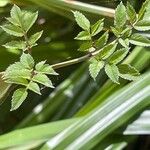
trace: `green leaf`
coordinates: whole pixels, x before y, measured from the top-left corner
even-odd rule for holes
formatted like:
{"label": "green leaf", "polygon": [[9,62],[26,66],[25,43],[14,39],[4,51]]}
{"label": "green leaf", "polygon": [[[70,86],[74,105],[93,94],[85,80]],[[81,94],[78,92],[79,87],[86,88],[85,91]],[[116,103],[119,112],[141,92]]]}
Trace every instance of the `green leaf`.
{"label": "green leaf", "polygon": [[11,65],[7,68],[5,72],[7,72],[15,70],[20,70],[25,69],[23,65],[19,62],[15,62],[15,63]]}
{"label": "green leaf", "polygon": [[120,33],[116,28],[112,27],[111,26],[111,30],[116,37],[120,37]]}
{"label": "green leaf", "polygon": [[118,40],[121,45],[126,48],[129,48],[129,39],[124,39],[124,40],[121,38],[118,39]]}
{"label": "green leaf", "polygon": [[28,81],[26,79],[19,77],[12,77],[8,79],[4,82],[12,84],[17,84],[27,86],[28,85]]}
{"label": "green leaf", "polygon": [[92,46],[92,41],[84,41],[83,45],[82,43],[79,49],[79,51],[88,51]]}
{"label": "green leaf", "polygon": [[103,61],[99,61],[94,58],[90,60],[89,70],[91,77],[95,80],[100,71],[104,66],[104,62]]}
{"label": "green leaf", "polygon": [[149,6],[150,1],[148,0],[146,0],[143,4],[139,12],[138,16],[138,20],[142,20],[146,11],[148,4]]}
{"label": "green leaf", "polygon": [[141,20],[137,22],[134,26],[135,29],[139,31],[146,31],[150,30],[150,20]]}
{"label": "green leaf", "polygon": [[18,49],[25,50],[26,49],[26,45],[24,41],[13,41],[9,42],[4,45],[3,46],[8,49]]}
{"label": "green leaf", "polygon": [[128,64],[122,64],[118,66],[119,71],[119,75],[120,77],[125,79],[128,80],[133,80],[137,79],[137,78],[140,74],[137,69],[132,66]]}
{"label": "green leaf", "polygon": [[106,59],[111,55],[112,55],[112,54],[115,50],[117,46],[117,43],[113,42],[114,43],[110,43],[110,44],[105,46],[99,54],[98,57],[99,57],[105,60]]}
{"label": "green leaf", "polygon": [[109,61],[108,59],[109,63],[113,64],[117,64],[124,59],[127,55],[129,50],[125,48],[121,48],[123,49],[118,50],[115,52],[114,53],[111,57],[110,55]]}
{"label": "green leaf", "polygon": [[20,78],[28,79],[28,81],[31,77],[31,71],[26,69],[17,70],[19,69],[15,70],[6,70],[4,74],[4,79],[8,80],[6,79]]}
{"label": "green leaf", "polygon": [[17,89],[14,93],[12,97],[12,100],[11,111],[16,110],[18,107],[19,109],[19,107],[24,101],[27,97],[28,94],[25,88],[19,88],[21,89]]}
{"label": "green leaf", "polygon": [[97,48],[101,48],[107,43],[109,35],[107,30],[95,43],[95,44]]}
{"label": "green leaf", "polygon": [[23,19],[22,12],[18,6],[16,5],[14,5],[11,10],[10,14],[11,18],[7,18],[7,20],[11,22],[13,25],[18,26],[22,28],[24,22],[21,20]]}
{"label": "green leaf", "polygon": [[83,29],[89,31],[90,31],[90,23],[88,19],[81,13],[77,11],[74,11],[73,13],[76,21],[79,26]]}
{"label": "green leaf", "polygon": [[37,82],[48,87],[53,88],[55,87],[53,86],[51,81],[46,75],[39,73],[35,75],[34,76],[32,80],[35,82]]}
{"label": "green leaf", "polygon": [[128,27],[126,27],[121,33],[121,35],[125,38],[127,38],[131,36],[132,32],[132,28]]}
{"label": "green leaf", "polygon": [[28,85],[27,89],[28,89],[40,95],[41,95],[40,89],[37,83],[36,83],[32,81],[30,81],[30,83]]}
{"label": "green leaf", "polygon": [[118,67],[116,65],[112,65],[106,64],[105,69],[105,71],[108,77],[115,83],[119,84],[119,74]]}
{"label": "green leaf", "polygon": [[82,31],[73,39],[80,40],[91,40],[91,37],[88,31]]}
{"label": "green leaf", "polygon": [[39,31],[41,32],[38,32],[33,35],[29,38],[29,41],[30,45],[33,45],[39,40],[43,33],[43,31]]}
{"label": "green leaf", "polygon": [[150,40],[147,38],[137,33],[136,33],[134,34],[133,34],[129,40],[130,43],[134,45],[142,46],[146,47],[150,46]]}
{"label": "green leaf", "polygon": [[32,13],[34,12],[22,11],[23,16],[23,20],[24,24],[23,22],[23,28],[24,28],[27,33],[29,30],[33,25],[37,19],[38,17],[38,12]]}
{"label": "green leaf", "polygon": [[91,27],[91,36],[94,36],[101,32],[103,28],[104,24],[103,20],[105,19],[102,19],[98,21],[93,25]]}
{"label": "green leaf", "polygon": [[129,19],[131,23],[134,23],[136,20],[137,19],[135,10],[132,5],[128,2],[127,3],[127,14]]}
{"label": "green leaf", "polygon": [[49,64],[45,64],[46,61],[42,61],[40,62],[37,64],[36,64],[35,68],[38,73],[40,73],[52,75],[58,75],[57,71],[56,73],[55,71]]}
{"label": "green leaf", "polygon": [[33,57],[29,54],[27,54],[23,53],[21,56],[20,61],[25,68],[32,69],[34,66],[34,61]]}
{"label": "green leaf", "polygon": [[28,32],[29,28],[30,29],[37,19],[38,15],[38,12],[34,13],[26,11],[21,11],[19,7],[16,5],[14,5],[11,10],[11,14],[10,12],[11,17],[6,19],[14,25],[20,27],[23,31]]}
{"label": "green leaf", "polygon": [[122,29],[123,25],[124,26],[126,22],[126,9],[122,2],[117,6],[117,7],[115,11],[114,24],[116,28],[121,29]]}
{"label": "green leaf", "polygon": [[14,36],[18,37],[22,37],[24,34],[23,30],[20,28],[11,24],[7,24],[0,27],[7,33]]}

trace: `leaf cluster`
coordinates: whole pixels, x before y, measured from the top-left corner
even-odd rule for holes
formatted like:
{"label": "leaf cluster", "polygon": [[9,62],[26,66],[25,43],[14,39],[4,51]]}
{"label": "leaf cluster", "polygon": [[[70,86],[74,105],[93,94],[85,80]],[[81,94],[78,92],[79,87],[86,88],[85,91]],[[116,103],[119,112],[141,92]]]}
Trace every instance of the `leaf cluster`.
{"label": "leaf cluster", "polygon": [[10,17],[6,18],[9,22],[0,27],[5,31],[5,32],[9,34],[17,37],[24,38],[24,40],[20,40],[12,41],[9,42],[4,45],[3,46],[9,49],[18,49],[22,50],[22,54],[19,62],[16,62],[8,67],[4,73],[3,78],[7,83],[11,84],[15,84],[20,86],[13,94],[12,99],[12,103],[11,110],[16,110],[24,101],[27,98],[28,94],[28,90],[32,91],[40,95],[41,95],[40,88],[40,86],[44,86],[52,88],[54,88],[51,81],[48,77],[48,75],[58,75],[53,69],[50,65],[46,64],[46,61],[42,61],[36,64],[33,58],[30,53],[31,53],[31,49],[32,47],[37,45],[37,43],[36,43],[41,36],[43,32],[43,31],[38,32],[32,35],[28,38],[27,34],[30,29],[33,25],[37,19],[38,15],[38,12],[35,12],[35,13],[22,10],[17,6],[15,5],[11,8]]}
{"label": "leaf cluster", "polygon": [[128,54],[130,50],[130,44],[141,46],[150,46],[150,40],[146,37],[139,33],[139,31],[146,31],[150,30],[150,21],[149,17],[150,7],[150,1],[146,0],[140,10],[138,15],[132,5],[128,2],[126,8],[122,1],[115,10],[114,22],[114,26],[110,27],[112,32],[116,38],[115,40],[110,42],[109,35],[108,31],[103,32],[104,24],[104,19],[99,20],[95,24],[91,25],[90,21],[81,13],[77,11],[73,12],[77,23],[83,30],[77,35],[75,39],[84,41],[83,42],[79,49],[80,51],[84,51],[91,54],[92,58],[89,61],[89,70],[91,77],[95,80],[101,69],[104,68],[107,75],[113,82],[119,84],[119,77],[129,80],[134,80],[139,76],[139,72],[134,67],[129,64],[122,63]]}

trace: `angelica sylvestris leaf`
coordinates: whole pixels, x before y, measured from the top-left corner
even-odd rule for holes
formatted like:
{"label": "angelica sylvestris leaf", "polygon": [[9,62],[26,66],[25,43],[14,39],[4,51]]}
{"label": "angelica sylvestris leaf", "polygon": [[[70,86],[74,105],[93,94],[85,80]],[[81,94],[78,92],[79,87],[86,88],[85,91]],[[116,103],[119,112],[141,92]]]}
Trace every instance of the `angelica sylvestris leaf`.
{"label": "angelica sylvestris leaf", "polygon": [[122,78],[129,80],[133,80],[137,79],[137,78],[140,74],[137,69],[136,69],[132,66],[128,64],[122,64],[118,65],[119,72],[119,76]]}
{"label": "angelica sylvestris leaf", "polygon": [[95,43],[95,45],[98,49],[101,48],[107,43],[109,35],[107,30]]}
{"label": "angelica sylvestris leaf", "polygon": [[91,27],[91,36],[94,36],[101,32],[103,28],[104,24],[103,19],[102,19],[98,21],[93,25]]}
{"label": "angelica sylvestris leaf", "polygon": [[20,61],[25,68],[32,69],[34,66],[34,61],[33,57],[29,54],[27,54],[23,53],[20,59]]}
{"label": "angelica sylvestris leaf", "polygon": [[18,49],[25,50],[26,49],[26,45],[24,41],[13,41],[9,42],[4,45],[3,46],[8,49]]}
{"label": "angelica sylvestris leaf", "polygon": [[127,14],[129,19],[131,23],[134,23],[136,20],[137,19],[135,10],[132,5],[128,2],[127,3]]}
{"label": "angelica sylvestris leaf", "polygon": [[112,27],[111,26],[111,30],[116,37],[120,37],[120,33],[116,28]]}
{"label": "angelica sylvestris leaf", "polygon": [[137,22],[134,26],[135,29],[139,31],[146,31],[150,30],[150,19],[148,20],[142,20]]}
{"label": "angelica sylvestris leaf", "polygon": [[44,63],[47,61],[42,61],[38,63],[38,65],[37,63],[35,67],[36,71],[36,72],[45,74],[54,75],[58,75],[57,71],[56,73],[55,70],[49,65]]}
{"label": "angelica sylvestris leaf", "polygon": [[32,80],[33,80],[33,81],[41,84],[51,88],[54,88],[54,86],[53,86],[51,81],[46,75],[39,73],[35,75],[34,76]]}
{"label": "angelica sylvestris leaf", "polygon": [[119,84],[119,74],[118,67],[116,65],[112,65],[106,64],[105,69],[105,71],[108,77],[115,83]]}
{"label": "angelica sylvestris leaf", "polygon": [[28,94],[28,93],[25,88],[20,88],[18,89],[14,92],[14,93],[12,97],[12,105],[11,103],[12,107],[11,105],[11,111],[15,110],[20,107],[20,106],[24,101],[26,98]]}
{"label": "angelica sylvestris leaf", "polygon": [[15,70],[6,71],[8,70],[6,70],[4,74],[4,79],[9,79],[17,77],[19,78],[30,79],[31,77],[31,71],[26,69],[17,70],[19,69]]}
{"label": "angelica sylvestris leaf", "polygon": [[117,7],[115,11],[114,24],[116,28],[121,29],[122,29],[123,25],[124,26],[126,22],[126,9],[122,2],[117,6]]}
{"label": "angelica sylvestris leaf", "polygon": [[138,16],[138,20],[142,20],[146,11],[147,8],[150,2],[149,0],[146,0],[143,4],[139,12]]}
{"label": "angelica sylvestris leaf", "polygon": [[0,27],[7,33],[14,36],[18,37],[22,37],[24,34],[23,30],[19,27],[16,26],[12,24],[7,24]]}
{"label": "angelica sylvestris leaf", "polygon": [[133,34],[129,40],[130,43],[134,45],[142,46],[146,47],[150,46],[150,40],[147,38],[141,35],[141,34],[140,34],[137,33]]}
{"label": "angelica sylvestris leaf", "polygon": [[128,48],[129,46],[129,39],[124,39],[124,40],[121,38],[119,38],[118,41],[123,47]]}
{"label": "angelica sylvestris leaf", "polygon": [[16,26],[22,27],[22,26],[24,22],[22,22],[23,16],[22,17],[22,12],[18,6],[16,5],[14,5],[11,10],[10,13],[11,18],[8,18],[8,22],[9,21]]}
{"label": "angelica sylvestris leaf", "polygon": [[114,42],[112,43],[111,43],[105,46],[99,54],[98,56],[104,60],[108,58],[115,50],[117,45],[118,44]]}
{"label": "angelica sylvestris leaf", "polygon": [[90,31],[90,23],[88,19],[81,13],[77,11],[74,11],[73,13],[76,21],[79,26],[83,29],[89,31]]}
{"label": "angelica sylvestris leaf", "polygon": [[41,32],[38,32],[32,35],[29,39],[30,46],[31,45],[33,45],[39,40],[43,33],[43,31],[39,31]]}
{"label": "angelica sylvestris leaf", "polygon": [[28,81],[26,79],[19,77],[12,77],[8,79],[7,78],[6,83],[15,84],[27,86],[28,85]]}
{"label": "angelica sylvestris leaf", "polygon": [[41,95],[40,89],[38,84],[32,81],[29,82],[31,83],[29,83],[27,88],[32,91],[40,95]]}
{"label": "angelica sylvestris leaf", "polygon": [[94,58],[90,60],[89,70],[91,77],[95,80],[100,71],[104,66],[104,61],[99,61]]}
{"label": "angelica sylvestris leaf", "polygon": [[88,31],[82,31],[73,39],[80,40],[91,40],[91,37]]}
{"label": "angelica sylvestris leaf", "polygon": [[121,48],[123,49],[117,50],[116,53],[115,51],[111,57],[110,55],[109,61],[108,59],[109,63],[113,64],[117,64],[125,58],[128,53],[129,50],[125,48]]}
{"label": "angelica sylvestris leaf", "polygon": [[38,12],[32,13],[33,12],[22,11],[23,17],[23,19],[22,17],[24,24],[23,22],[23,27],[26,32],[30,31],[29,30],[33,25],[37,19],[38,17]]}

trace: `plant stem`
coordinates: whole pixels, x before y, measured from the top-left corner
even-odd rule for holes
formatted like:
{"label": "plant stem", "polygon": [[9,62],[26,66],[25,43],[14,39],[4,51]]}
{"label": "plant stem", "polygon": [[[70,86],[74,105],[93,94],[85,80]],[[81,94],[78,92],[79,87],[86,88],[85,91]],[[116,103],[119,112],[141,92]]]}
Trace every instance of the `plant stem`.
{"label": "plant stem", "polygon": [[81,57],[77,58],[67,61],[66,61],[52,65],[51,65],[53,69],[56,69],[68,66],[74,64],[82,62],[89,59],[94,56],[98,54],[102,49],[98,50],[97,50],[89,53]]}
{"label": "plant stem", "polygon": [[24,38],[26,42],[26,45],[28,53],[31,54],[31,47],[29,43],[28,37],[26,31],[24,34]]}

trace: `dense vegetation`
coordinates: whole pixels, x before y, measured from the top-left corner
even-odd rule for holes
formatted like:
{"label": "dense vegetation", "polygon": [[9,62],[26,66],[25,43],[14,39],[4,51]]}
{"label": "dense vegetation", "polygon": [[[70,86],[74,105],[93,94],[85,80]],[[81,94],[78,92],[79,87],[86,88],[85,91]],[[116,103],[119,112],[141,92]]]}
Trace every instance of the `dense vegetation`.
{"label": "dense vegetation", "polygon": [[121,2],[112,0],[108,1],[95,1],[95,4],[76,1],[56,0],[25,0],[24,2],[17,0],[14,1],[7,0],[0,2],[1,18],[0,41],[1,45],[0,52],[1,61],[0,86],[0,109],[1,113],[0,122],[0,149],[39,149],[43,150],[52,149],[62,150],[91,149],[103,149],[110,150],[132,149],[147,150],[150,148],[149,139],[146,135],[150,135],[150,114],[149,110],[150,102],[150,75],[149,70],[150,54],[149,50],[150,42],[149,38],[150,22],[150,0],[138,4],[136,0],[129,2],[125,1]]}

